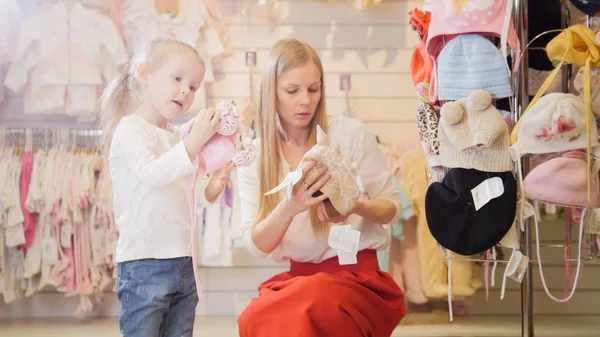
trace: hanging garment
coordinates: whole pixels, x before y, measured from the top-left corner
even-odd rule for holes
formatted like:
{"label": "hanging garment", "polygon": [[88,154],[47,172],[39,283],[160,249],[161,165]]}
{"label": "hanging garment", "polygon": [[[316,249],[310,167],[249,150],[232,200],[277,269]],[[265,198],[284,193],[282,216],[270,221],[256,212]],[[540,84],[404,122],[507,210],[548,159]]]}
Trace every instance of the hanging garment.
{"label": "hanging garment", "polygon": [[231,206],[227,204],[226,196],[224,195],[219,198],[220,200],[212,205],[204,209],[204,231],[201,258],[201,264],[205,266],[214,266],[229,267],[233,265],[232,258],[232,242],[230,234]]}
{"label": "hanging garment", "polygon": [[[337,257],[330,258],[318,264],[291,262],[290,271],[276,275],[259,286],[259,297],[253,299],[238,319],[240,337],[278,337],[283,336],[296,337],[341,336],[389,336],[405,314],[402,293],[388,274],[379,272],[375,250],[363,250],[357,256],[358,264],[340,266]],[[273,317],[286,317],[291,319],[280,320]]]}
{"label": "hanging garment", "polygon": [[231,187],[233,191],[232,196],[232,207],[231,218],[230,235],[232,242],[233,248],[243,248],[243,233],[240,226],[241,222],[240,203],[240,196],[238,190],[238,175],[237,168],[234,168],[231,173],[230,178]]}
{"label": "hanging garment", "polygon": [[96,120],[100,90],[104,82],[110,80],[118,74],[120,66],[126,63],[128,59],[124,44],[112,22],[107,17],[76,2],[69,11],[62,0],[55,5],[28,16],[24,21],[16,46],[11,65],[4,84],[15,93],[25,89],[24,109],[26,114],[61,115],[75,116],[83,120]]}
{"label": "hanging garment", "polygon": [[[155,9],[153,0],[140,0],[131,2],[128,8],[124,11],[122,19],[125,26],[125,34],[127,38],[127,44],[133,53],[137,54],[143,51],[151,40],[158,37],[165,37],[179,40],[188,44],[197,50],[205,65],[205,72],[204,83],[213,83],[214,75],[210,49],[204,46],[203,37],[200,30],[208,24],[208,14],[201,1],[183,0],[179,1],[179,10],[177,14],[160,13]],[[198,90],[189,112],[196,112],[206,107],[206,100],[205,87],[203,84]]]}
{"label": "hanging garment", "polygon": [[[423,155],[417,155],[406,159],[403,170],[406,190],[409,196],[413,201],[414,211],[418,218],[416,230],[416,244],[418,252],[422,288],[426,296],[430,298],[444,298],[448,296],[448,262],[438,251],[437,243],[429,231],[425,214],[425,194],[428,186],[425,174],[426,161]],[[474,263],[465,261],[452,261],[452,296],[472,296],[477,290],[482,287],[482,283],[473,271]],[[409,238],[409,229],[405,225],[405,241]],[[452,257],[459,257],[453,253]]]}
{"label": "hanging garment", "polygon": [[7,70],[6,65],[10,62],[12,50],[16,44],[15,37],[18,36],[18,32],[22,23],[23,15],[15,0],[6,0],[2,2],[2,9],[0,12],[0,32],[3,32],[0,35],[0,102],[4,101],[4,86],[3,86],[5,74]]}
{"label": "hanging garment", "polygon": [[33,152],[27,151],[22,156],[22,165],[19,183],[20,191],[21,208],[24,218],[23,227],[26,239],[25,248],[29,248],[32,244],[34,239],[36,229],[34,215],[27,209],[25,204],[28,196],[29,188],[32,176],[33,162]]}
{"label": "hanging garment", "polygon": [[[221,16],[217,0],[202,0],[210,19],[210,26],[203,29],[214,29],[217,36],[219,37],[220,45],[206,38],[207,42],[205,45],[209,55],[212,55],[213,59],[220,54],[221,44],[223,51],[223,56],[229,56],[233,51],[233,46],[228,29]],[[210,36],[211,32],[205,33]]]}
{"label": "hanging garment", "polygon": [[87,7],[92,8],[97,10],[106,15],[110,18],[120,35],[123,40],[125,39],[125,35],[121,17],[123,12],[128,6],[128,0],[79,0]]}

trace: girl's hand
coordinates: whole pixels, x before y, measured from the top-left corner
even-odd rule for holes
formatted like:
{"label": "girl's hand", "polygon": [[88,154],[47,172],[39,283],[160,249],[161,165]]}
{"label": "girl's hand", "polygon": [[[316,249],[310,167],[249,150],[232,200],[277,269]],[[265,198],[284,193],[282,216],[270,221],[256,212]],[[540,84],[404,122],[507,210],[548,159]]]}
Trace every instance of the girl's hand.
{"label": "girl's hand", "polygon": [[312,161],[302,169],[302,175],[304,178],[293,187],[292,195],[286,206],[287,206],[293,216],[294,216],[307,210],[311,207],[327,199],[325,193],[315,197],[313,194],[321,189],[330,178],[326,166],[317,166],[316,162]]}
{"label": "girl's hand", "polygon": [[211,176],[210,180],[205,191],[205,197],[207,201],[211,203],[215,201],[216,199],[225,188],[229,179],[230,174],[235,164],[232,162],[226,166],[220,169],[215,171]]}
{"label": "girl's hand", "polygon": [[194,140],[194,141],[200,150],[206,143],[215,133],[218,127],[221,117],[221,112],[212,108],[207,109],[203,109],[199,112],[197,117],[191,130],[190,135]]}
{"label": "girl's hand", "polygon": [[352,212],[345,216],[341,215],[341,214],[335,217],[331,218],[329,216],[327,213],[326,208],[324,204],[324,202],[320,202],[317,206],[317,213],[319,217],[319,219],[323,222],[329,223],[333,223],[335,224],[344,222]]}

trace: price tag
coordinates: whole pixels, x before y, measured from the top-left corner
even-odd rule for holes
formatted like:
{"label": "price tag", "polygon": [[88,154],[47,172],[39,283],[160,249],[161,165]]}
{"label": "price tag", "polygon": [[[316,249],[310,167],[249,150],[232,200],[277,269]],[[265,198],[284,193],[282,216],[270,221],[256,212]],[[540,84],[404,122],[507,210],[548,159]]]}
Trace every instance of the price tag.
{"label": "price tag", "polygon": [[73,232],[72,231],[72,225],[70,224],[66,224],[66,223],[61,226],[61,246],[64,248],[71,248],[72,246],[72,240],[71,240]]}
{"label": "price tag", "polygon": [[433,0],[424,0],[423,7],[423,11],[430,12],[432,12],[433,6]]}
{"label": "price tag", "polygon": [[353,230],[350,225],[342,225],[340,226],[335,226],[331,227],[329,236],[328,243],[330,247],[336,250],[341,251],[355,255],[358,253],[358,248],[360,240],[360,231]]}
{"label": "price tag", "polygon": [[525,273],[528,267],[529,262],[529,258],[521,253],[521,252],[517,250],[513,250],[511,256],[507,265],[506,273],[508,277],[520,283],[522,282]]}
{"label": "price tag", "polygon": [[42,258],[44,264],[51,265],[58,263],[59,261],[58,246],[56,240],[50,237],[44,237],[42,240],[42,249],[43,253]]}
{"label": "price tag", "polygon": [[474,202],[476,211],[480,209],[487,204],[491,200],[500,196],[504,193],[504,188],[502,180],[500,177],[492,177],[494,178],[487,179],[471,190],[472,195]]}
{"label": "price tag", "polygon": [[357,262],[357,258],[356,254],[348,253],[343,251],[337,250],[338,256],[338,260],[340,265],[345,265],[356,264]]}

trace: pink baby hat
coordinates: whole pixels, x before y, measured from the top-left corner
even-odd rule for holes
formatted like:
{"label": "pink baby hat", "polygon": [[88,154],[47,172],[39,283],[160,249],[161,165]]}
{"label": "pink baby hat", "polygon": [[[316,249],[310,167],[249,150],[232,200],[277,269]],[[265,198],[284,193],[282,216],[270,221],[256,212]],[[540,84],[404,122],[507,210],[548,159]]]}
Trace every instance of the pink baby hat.
{"label": "pink baby hat", "polygon": [[[236,134],[239,127],[239,122],[234,103],[228,104],[224,102],[220,102],[216,108],[221,111],[221,120],[217,131],[209,141],[203,146],[198,155],[198,168],[206,174],[209,174],[225,166],[230,163],[236,154],[238,145],[238,140]],[[197,117],[195,117],[180,127],[184,137],[189,133]]]}
{"label": "pink baby hat", "polygon": [[575,151],[570,151],[561,156],[550,159],[535,167],[524,179],[524,189],[526,198],[556,205],[567,207],[581,208],[590,207],[596,208],[600,207],[598,165],[594,165],[592,172],[591,190],[592,202],[588,201],[587,167],[586,156],[585,152]]}
{"label": "pink baby hat", "polygon": [[505,49],[507,45],[518,51],[515,69],[518,69],[520,47],[518,38],[512,22],[513,0],[433,0],[431,18],[426,45],[427,53],[435,59],[447,43],[454,38],[462,34],[478,34],[502,38],[500,50],[506,60],[508,54]]}

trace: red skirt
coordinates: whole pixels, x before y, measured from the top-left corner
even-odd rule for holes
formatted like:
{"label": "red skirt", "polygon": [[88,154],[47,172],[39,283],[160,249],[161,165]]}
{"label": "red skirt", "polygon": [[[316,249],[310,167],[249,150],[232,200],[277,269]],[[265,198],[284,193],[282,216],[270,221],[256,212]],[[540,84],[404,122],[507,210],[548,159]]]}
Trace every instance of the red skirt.
{"label": "red skirt", "polygon": [[361,336],[378,337],[389,337],[405,314],[404,299],[402,291],[388,274],[379,270],[376,251],[372,250],[363,250],[357,255],[358,264],[340,266],[336,256],[319,264],[291,262],[290,271],[278,274],[259,285],[259,297],[253,299],[238,319],[240,337],[357,337]]}

